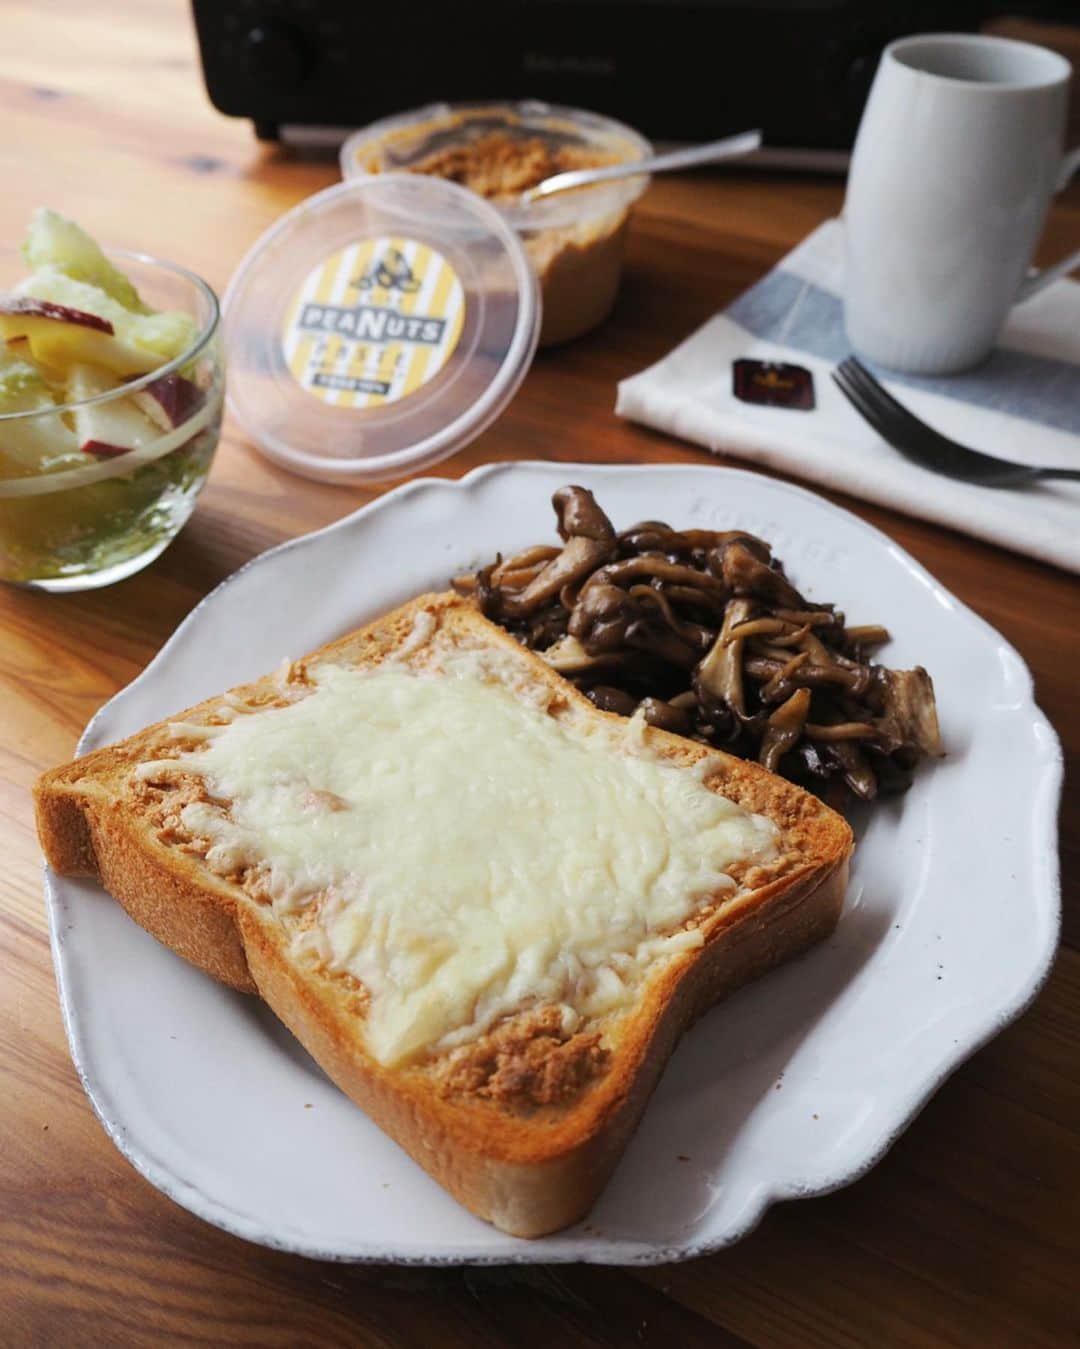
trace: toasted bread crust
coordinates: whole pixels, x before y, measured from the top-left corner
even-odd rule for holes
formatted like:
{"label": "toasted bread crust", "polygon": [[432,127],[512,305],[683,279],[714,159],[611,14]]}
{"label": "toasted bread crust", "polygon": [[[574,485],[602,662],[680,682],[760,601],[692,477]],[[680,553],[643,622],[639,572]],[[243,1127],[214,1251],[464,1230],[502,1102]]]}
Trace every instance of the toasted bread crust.
{"label": "toasted bread crust", "polygon": [[[47,860],[58,872],[95,876],[139,924],[192,963],[234,988],[259,993],[338,1085],[464,1205],[507,1232],[531,1238],[563,1227],[585,1215],[611,1174],[683,1029],[719,999],[828,935],[840,915],[853,837],[846,823],[814,797],[747,762],[721,755],[722,770],[708,785],[777,823],[782,834],[779,862],[738,877],[743,889],[698,920],[705,945],[673,962],[646,984],[639,1004],[604,1030],[608,1050],[598,1054],[596,1036],[582,1036],[582,1065],[549,1063],[525,1041],[517,1058],[502,1056],[507,1091],[470,1088],[468,1074],[455,1084],[445,1062],[386,1068],[367,1054],[358,1028],[356,991],[343,981],[294,963],[271,910],[148,827],[145,804],[129,786],[134,765],[176,749],[164,722],[44,775],[34,789],[39,832]],[[405,641],[423,609],[474,641],[507,646],[567,702],[580,702],[592,717],[608,717],[459,597],[429,594],[294,664],[295,677],[303,681],[307,662],[332,658],[351,665],[378,664]],[[691,764],[714,750],[653,730],[649,746],[674,762]],[[273,699],[275,682],[269,677],[234,692],[252,703]],[[208,721],[221,703],[218,697],[180,714],[184,721]],[[500,1032],[498,1028],[486,1038],[495,1060]]]}

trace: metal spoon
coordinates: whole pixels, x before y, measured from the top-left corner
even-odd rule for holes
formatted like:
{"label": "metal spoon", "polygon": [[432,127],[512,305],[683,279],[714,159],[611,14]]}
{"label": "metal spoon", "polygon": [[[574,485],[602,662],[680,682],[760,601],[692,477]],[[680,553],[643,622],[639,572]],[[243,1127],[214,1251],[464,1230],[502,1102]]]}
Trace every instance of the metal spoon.
{"label": "metal spoon", "polygon": [[717,162],[747,154],[759,148],[763,142],[761,130],[755,130],[702,145],[675,151],[635,161],[628,161],[596,168],[588,168],[563,172],[547,178],[521,194],[521,201],[526,203],[570,190],[629,177]]}

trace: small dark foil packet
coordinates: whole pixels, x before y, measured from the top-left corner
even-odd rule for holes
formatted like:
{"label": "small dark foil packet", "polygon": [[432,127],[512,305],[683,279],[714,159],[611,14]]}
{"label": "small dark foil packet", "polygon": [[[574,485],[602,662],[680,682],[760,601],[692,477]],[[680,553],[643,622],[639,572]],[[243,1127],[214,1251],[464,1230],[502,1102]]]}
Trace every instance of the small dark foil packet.
{"label": "small dark foil packet", "polygon": [[795,364],[769,362],[742,357],[733,362],[733,395],[744,402],[793,410],[810,411],[816,407],[812,372],[808,369]]}

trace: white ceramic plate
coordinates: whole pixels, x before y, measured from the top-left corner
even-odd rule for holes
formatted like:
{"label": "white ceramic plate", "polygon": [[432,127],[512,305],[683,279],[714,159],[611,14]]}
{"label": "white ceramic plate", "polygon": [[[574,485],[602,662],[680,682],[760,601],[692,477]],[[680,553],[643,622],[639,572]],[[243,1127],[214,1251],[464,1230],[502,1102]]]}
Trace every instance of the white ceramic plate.
{"label": "white ceramic plate", "polygon": [[246,1239],[324,1259],[415,1262],[583,1261],[644,1264],[699,1255],[745,1235],[773,1200],[821,1193],[853,1180],[874,1163],[948,1073],[1024,1008],[1048,971],[1059,920],[1055,822],[1062,767],[1058,742],[1033,700],[1030,674],[1015,651],[887,537],[807,491],[746,472],[716,467],[608,467],[520,464],[485,467],[460,482],[412,482],[322,532],[295,540],[247,564],[195,609],[143,674],[94,717],[80,749],[102,745],[331,639],[425,589],[441,588],[458,568],[553,535],[552,491],[567,481],[590,486],[619,528],[645,516],[700,527],[746,527],[770,540],[800,588],[841,605],[853,622],[884,621],[895,635],[883,658],[899,667],[925,662],[934,676],[949,758],[921,772],[908,795],[866,811],[845,915],[831,941],[716,1008],[684,1038],[610,1187],[585,1224],[533,1243],[502,1235],[461,1208],[336,1089],[261,1003],[217,986],[146,935],[96,885],[47,876],[47,890],[60,994],[73,1057],[94,1107],[116,1145],[151,1182],[192,1212]]}

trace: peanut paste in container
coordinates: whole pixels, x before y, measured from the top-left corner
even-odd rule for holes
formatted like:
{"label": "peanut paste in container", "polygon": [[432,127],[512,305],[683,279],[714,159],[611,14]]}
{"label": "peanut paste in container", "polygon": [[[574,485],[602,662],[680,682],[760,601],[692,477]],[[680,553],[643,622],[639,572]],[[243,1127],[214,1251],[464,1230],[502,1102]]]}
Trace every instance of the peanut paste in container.
{"label": "peanut paste in container", "polygon": [[341,153],[345,177],[403,170],[454,181],[492,202],[516,228],[540,282],[543,304],[540,345],[552,345],[582,335],[604,320],[614,303],[621,275],[625,233],[631,205],[648,181],[645,177],[580,190],[533,203],[522,202],[522,194],[554,174],[633,160],[647,155],[652,147],[634,132],[609,119],[536,103],[453,109],[445,105],[390,119],[351,137]]}

